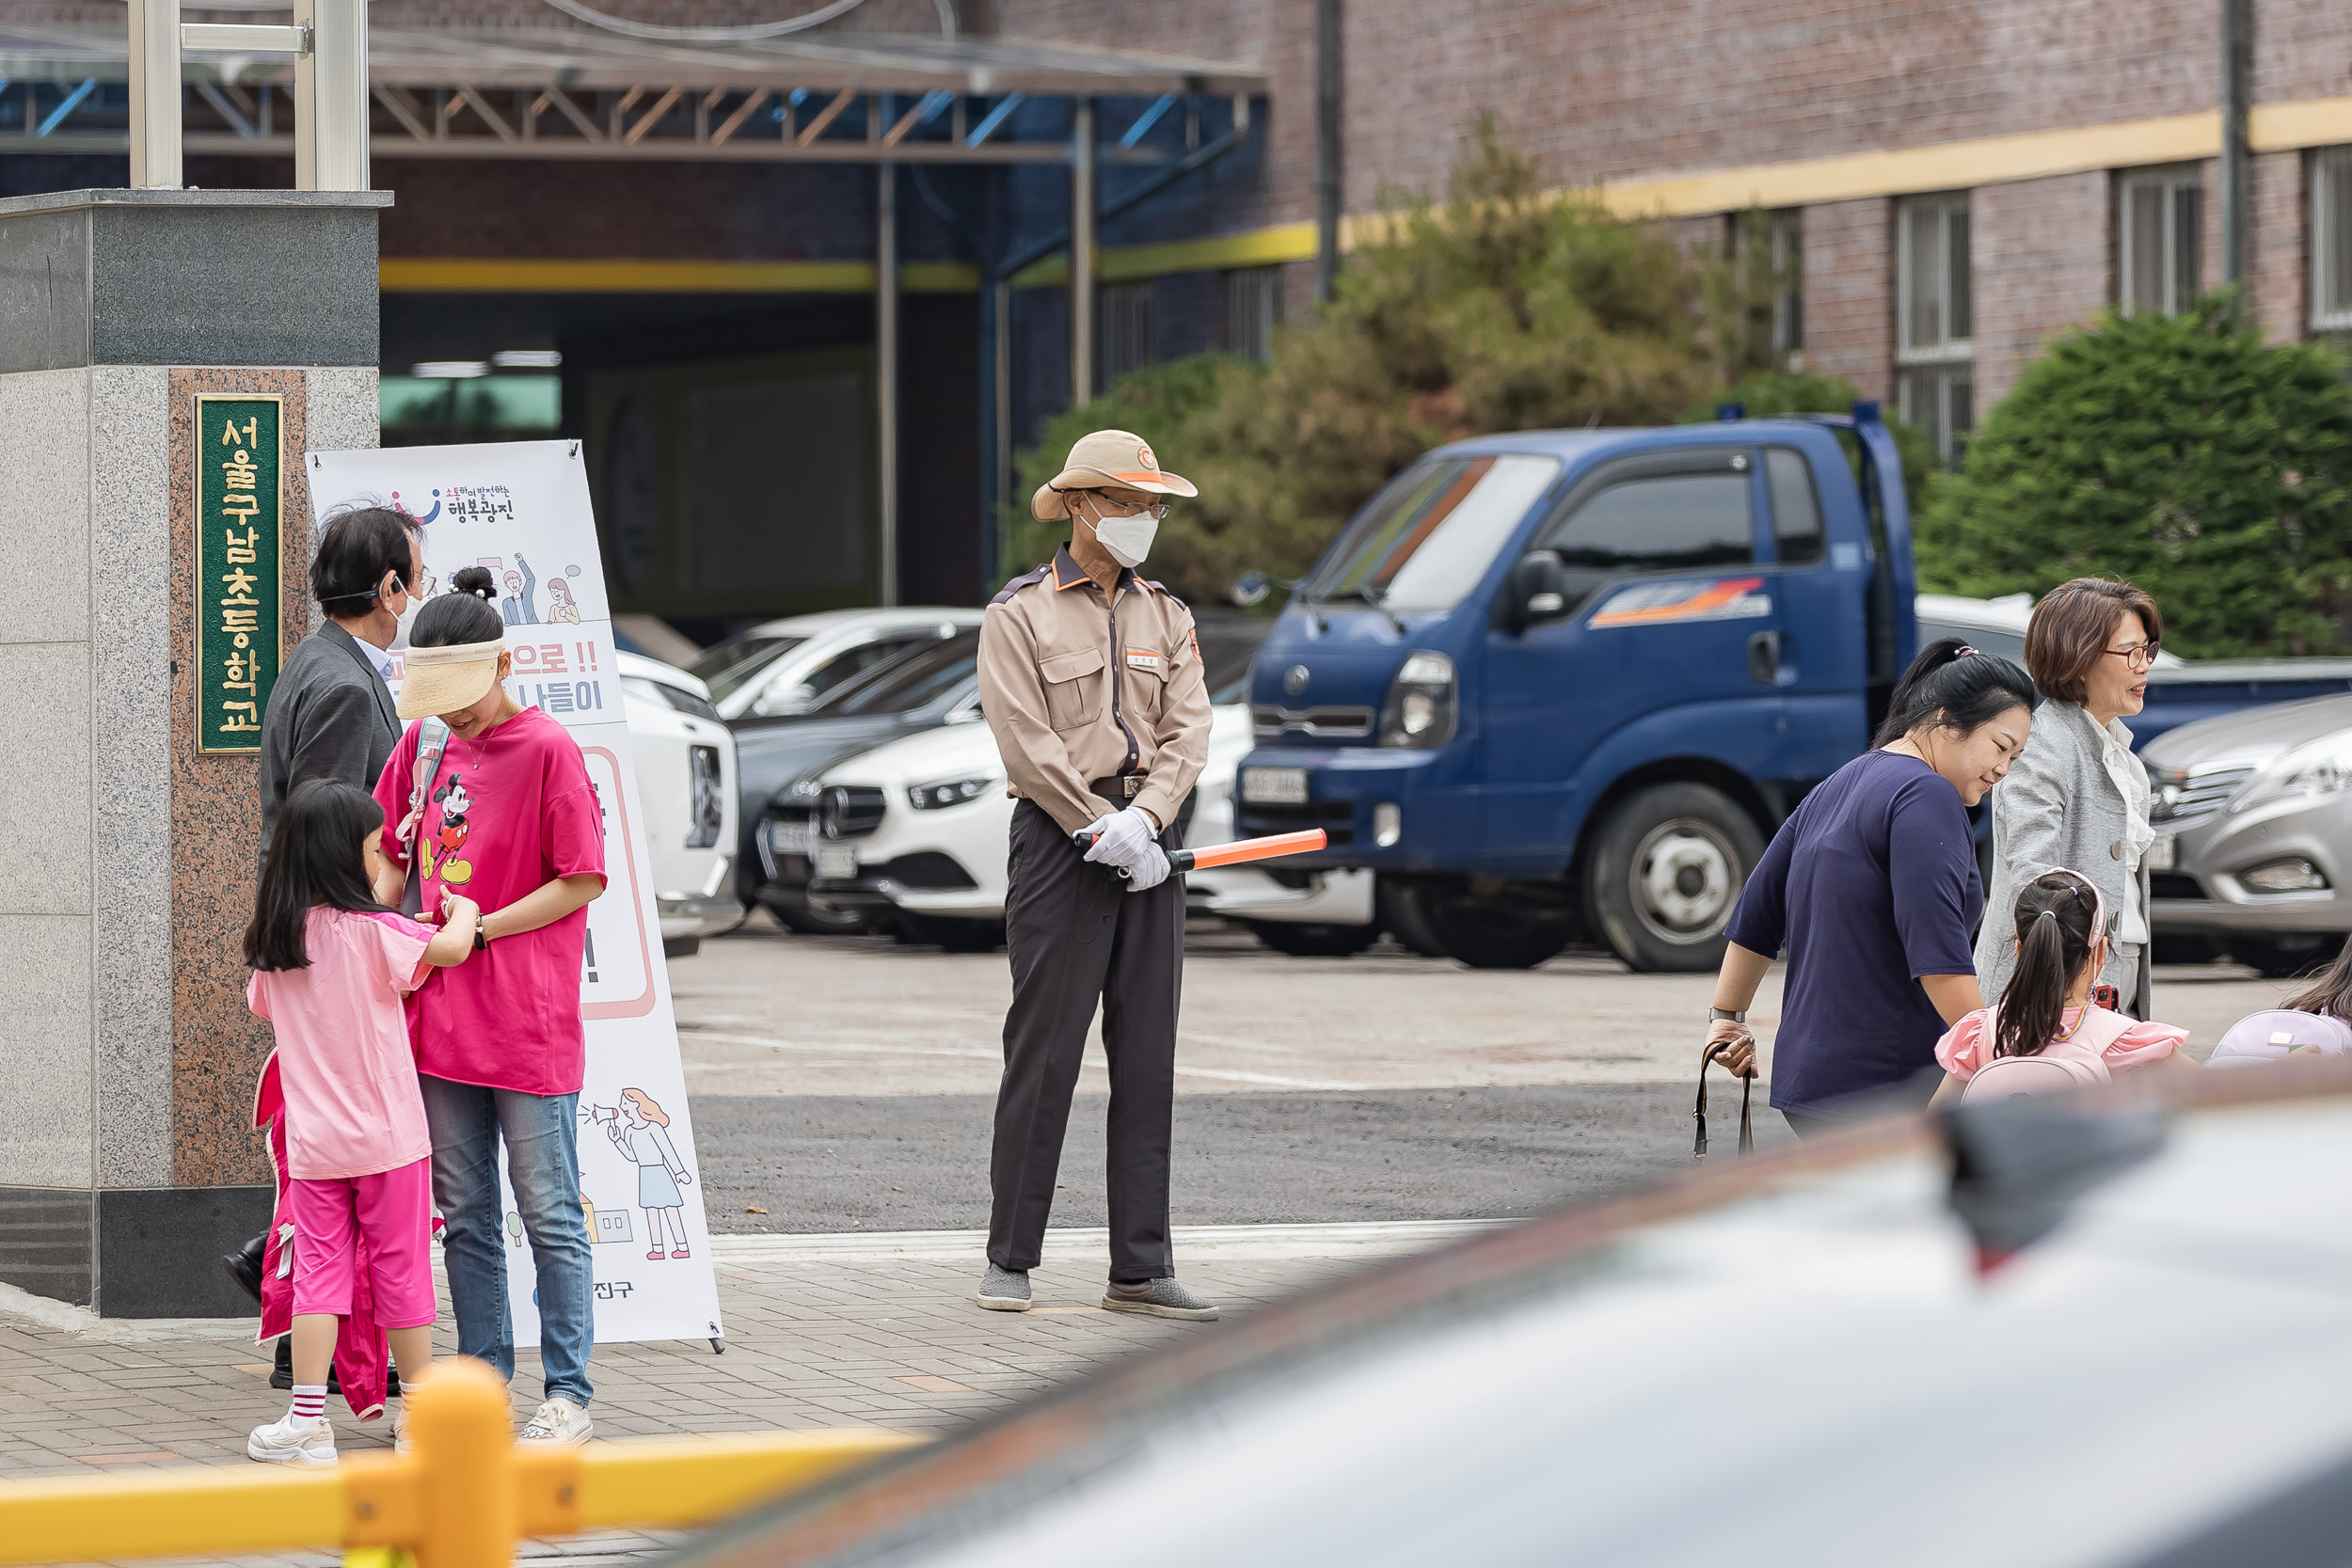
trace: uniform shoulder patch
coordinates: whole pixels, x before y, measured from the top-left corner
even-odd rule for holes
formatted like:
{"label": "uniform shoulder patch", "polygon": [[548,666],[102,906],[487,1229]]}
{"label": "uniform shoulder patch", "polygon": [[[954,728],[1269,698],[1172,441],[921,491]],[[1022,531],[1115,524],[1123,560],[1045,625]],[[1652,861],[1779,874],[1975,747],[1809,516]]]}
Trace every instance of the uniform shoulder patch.
{"label": "uniform shoulder patch", "polygon": [[1011,578],[990,601],[992,605],[1000,605],[1008,602],[1023,589],[1039,583],[1049,575],[1051,568],[1048,563]]}

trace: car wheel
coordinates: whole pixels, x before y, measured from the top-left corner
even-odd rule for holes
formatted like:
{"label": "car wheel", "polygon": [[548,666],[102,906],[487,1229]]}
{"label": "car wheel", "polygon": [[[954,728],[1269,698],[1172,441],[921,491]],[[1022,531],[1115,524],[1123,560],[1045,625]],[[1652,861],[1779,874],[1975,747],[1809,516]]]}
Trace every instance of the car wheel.
{"label": "car wheel", "polygon": [[2333,958],[2339,944],[2337,938],[2321,933],[2280,933],[2260,937],[2232,933],[2220,939],[2227,953],[2233,960],[2255,969],[2266,979],[2300,978],[2315,974]]}
{"label": "car wheel", "polygon": [[1413,953],[1425,958],[1441,958],[1449,956],[1423,917],[1414,888],[1383,875],[1375,882],[1375,923]]}
{"label": "car wheel", "polygon": [[1303,958],[1346,958],[1365,951],[1377,939],[1378,927],[1373,925],[1343,925],[1261,921],[1249,921],[1245,923],[1265,946],[1288,956]]}
{"label": "car wheel", "polygon": [[857,935],[870,932],[872,927],[866,915],[856,911],[833,911],[818,909],[800,899],[764,900],[781,924],[796,933],[811,935]]}
{"label": "car wheel", "polygon": [[1598,829],[1588,863],[1586,895],[1595,924],[1612,949],[1631,968],[1641,973],[1699,973],[1718,970],[1727,942],[1724,933],[1746,879],[1763,852],[1763,837],[1746,812],[1722,791],[1695,783],[1672,783],[1643,789],[1616,806]]}
{"label": "car wheel", "polygon": [[2185,965],[2209,963],[2224,956],[2218,943],[2209,936],[2192,933],[2159,933],[2153,937],[2151,947],[2151,962],[2159,965]]}
{"label": "car wheel", "polygon": [[987,953],[1005,946],[1006,933],[1003,921],[930,916],[899,911],[893,918],[900,939],[906,942],[935,945],[950,953]]}
{"label": "car wheel", "polygon": [[1438,953],[1475,969],[1528,969],[1557,956],[1576,932],[1574,919],[1534,909],[1486,900],[1423,883],[1404,883],[1397,886],[1394,913],[1403,922],[1424,930]]}

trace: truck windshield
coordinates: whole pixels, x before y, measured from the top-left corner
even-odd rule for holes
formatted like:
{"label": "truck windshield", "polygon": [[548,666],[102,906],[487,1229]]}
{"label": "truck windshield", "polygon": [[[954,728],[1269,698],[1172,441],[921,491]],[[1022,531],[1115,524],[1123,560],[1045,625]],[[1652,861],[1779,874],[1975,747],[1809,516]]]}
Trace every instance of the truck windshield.
{"label": "truck windshield", "polygon": [[1526,454],[1486,454],[1429,459],[1400,474],[1357,518],[1302,592],[1309,600],[1361,599],[1393,611],[1449,611],[1473,588],[1537,498],[1549,488],[1560,469],[1558,459]]}

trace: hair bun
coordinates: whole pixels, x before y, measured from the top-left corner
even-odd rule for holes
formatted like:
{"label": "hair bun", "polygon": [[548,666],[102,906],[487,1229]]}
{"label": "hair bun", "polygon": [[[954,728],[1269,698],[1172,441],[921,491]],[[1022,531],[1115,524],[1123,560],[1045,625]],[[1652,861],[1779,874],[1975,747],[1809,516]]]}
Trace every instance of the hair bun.
{"label": "hair bun", "polygon": [[452,592],[471,594],[485,601],[493,599],[497,594],[492,575],[487,568],[477,565],[462,568],[453,574],[450,580]]}

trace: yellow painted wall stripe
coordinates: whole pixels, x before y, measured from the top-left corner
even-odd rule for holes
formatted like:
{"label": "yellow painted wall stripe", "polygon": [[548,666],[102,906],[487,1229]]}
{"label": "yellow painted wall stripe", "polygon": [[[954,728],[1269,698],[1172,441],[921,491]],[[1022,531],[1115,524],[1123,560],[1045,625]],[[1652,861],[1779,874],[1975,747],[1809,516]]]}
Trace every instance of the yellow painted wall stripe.
{"label": "yellow painted wall stripe", "polygon": [[[1779,208],[1998,184],[2082,172],[2213,158],[2219,150],[2219,117],[2208,112],[1608,182],[1597,194],[1610,210],[1626,217],[1683,217],[1738,211],[1753,205]],[[866,261],[739,261],[392,258],[379,262],[380,286],[387,293],[872,293],[875,268]],[[1313,223],[1296,222],[1207,238],[1104,248],[1099,277],[1112,283],[1189,272],[1259,266],[1311,258],[1317,248]],[[2258,153],[2352,143],[2352,96],[2253,105],[2249,116],[2249,145]],[[913,293],[969,293],[978,288],[979,270],[969,262],[907,264],[902,285]],[[1053,256],[1016,276],[1017,287],[1056,287],[1067,283],[1068,258]],[[1343,249],[1385,232],[1387,218],[1368,213],[1342,224]]]}

